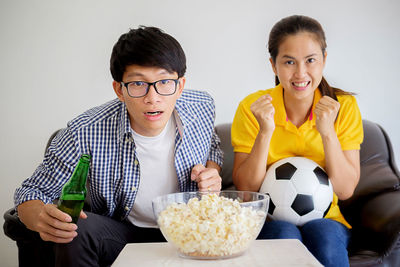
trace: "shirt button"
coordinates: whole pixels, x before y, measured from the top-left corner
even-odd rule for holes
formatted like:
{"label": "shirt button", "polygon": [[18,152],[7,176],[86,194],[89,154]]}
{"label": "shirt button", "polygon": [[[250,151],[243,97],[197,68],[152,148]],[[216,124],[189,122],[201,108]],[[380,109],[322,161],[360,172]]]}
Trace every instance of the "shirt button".
{"label": "shirt button", "polygon": [[128,211],[129,211],[129,207],[127,206],[125,206],[125,210]]}
{"label": "shirt button", "polygon": [[134,164],[137,165],[138,165],[139,161],[138,163],[138,160],[135,159]]}
{"label": "shirt button", "polygon": [[138,189],[134,186],[132,186],[132,191],[136,191]]}

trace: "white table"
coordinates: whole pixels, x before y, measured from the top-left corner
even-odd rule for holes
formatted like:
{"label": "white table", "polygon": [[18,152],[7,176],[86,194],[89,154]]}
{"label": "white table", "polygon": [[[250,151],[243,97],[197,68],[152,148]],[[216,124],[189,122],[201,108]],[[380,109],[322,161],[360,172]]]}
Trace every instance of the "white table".
{"label": "white table", "polygon": [[172,246],[167,243],[130,243],[125,246],[112,266],[114,267],[131,266],[141,266],[145,267],[162,266],[192,266],[211,266],[224,267],[222,266],[233,267],[238,266],[243,267],[266,266],[322,266],[318,261],[299,240],[293,239],[277,239],[275,240],[257,240],[252,243],[250,248],[242,255],[231,259],[215,260],[198,260],[186,259],[178,256],[177,252]]}

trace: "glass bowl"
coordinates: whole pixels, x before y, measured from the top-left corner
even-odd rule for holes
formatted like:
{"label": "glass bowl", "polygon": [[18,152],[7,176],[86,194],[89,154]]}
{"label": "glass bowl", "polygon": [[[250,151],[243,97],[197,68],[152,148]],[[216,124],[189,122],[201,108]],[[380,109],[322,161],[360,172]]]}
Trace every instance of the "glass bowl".
{"label": "glass bowl", "polygon": [[243,254],[251,243],[258,235],[265,221],[269,203],[269,195],[246,191],[222,191],[220,192],[184,192],[165,195],[155,198],[152,202],[154,214],[161,231],[168,242],[178,250],[178,254],[182,257],[196,259],[221,259],[234,257]]}

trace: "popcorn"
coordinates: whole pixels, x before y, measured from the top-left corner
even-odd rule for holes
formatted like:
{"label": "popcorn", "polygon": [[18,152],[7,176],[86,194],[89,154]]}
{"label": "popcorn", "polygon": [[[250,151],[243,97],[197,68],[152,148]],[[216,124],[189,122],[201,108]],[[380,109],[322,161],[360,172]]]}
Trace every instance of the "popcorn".
{"label": "popcorn", "polygon": [[207,194],[202,196],[202,199],[194,198],[190,199],[187,204],[183,203],[172,203],[164,210],[160,214],[158,218],[158,223],[167,240],[176,245],[181,252],[190,256],[209,257],[214,257],[227,256],[239,253],[245,250],[252,240],[256,238],[265,220],[266,213],[262,211],[257,211],[249,207],[241,207],[238,200],[221,197],[216,194]]}

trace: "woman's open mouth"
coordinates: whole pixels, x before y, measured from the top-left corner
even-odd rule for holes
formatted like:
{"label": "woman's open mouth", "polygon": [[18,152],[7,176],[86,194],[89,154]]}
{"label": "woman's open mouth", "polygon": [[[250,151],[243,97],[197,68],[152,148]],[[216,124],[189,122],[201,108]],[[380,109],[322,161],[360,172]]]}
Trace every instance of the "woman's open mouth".
{"label": "woman's open mouth", "polygon": [[310,81],[307,81],[303,82],[292,82],[292,87],[293,85],[294,89],[299,90],[305,90],[308,86],[310,83]]}

